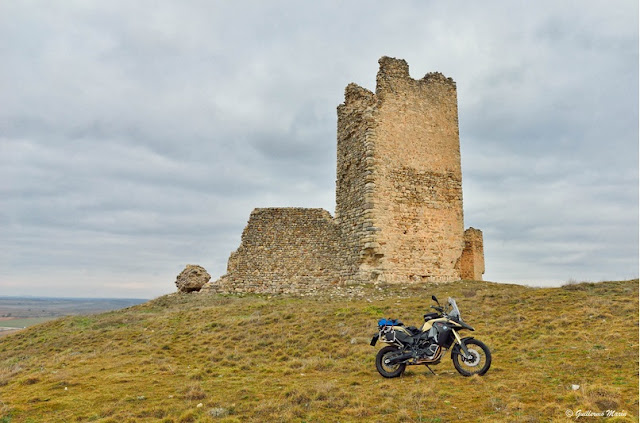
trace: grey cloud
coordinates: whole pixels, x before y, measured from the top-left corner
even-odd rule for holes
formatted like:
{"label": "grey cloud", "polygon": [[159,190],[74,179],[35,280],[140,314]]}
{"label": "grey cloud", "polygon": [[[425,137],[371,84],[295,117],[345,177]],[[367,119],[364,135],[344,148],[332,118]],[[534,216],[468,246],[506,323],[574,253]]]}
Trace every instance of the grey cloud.
{"label": "grey cloud", "polygon": [[150,296],[172,291],[172,279],[188,261],[202,264],[215,276],[224,273],[228,254],[237,246],[252,207],[277,206],[334,207],[336,106],[343,101],[343,88],[351,81],[374,90],[378,57],[388,55],[407,59],[414,78],[439,69],[458,83],[466,223],[484,230],[488,280],[557,283],[572,278],[598,279],[638,276],[638,2],[621,2],[614,8],[600,2],[527,4],[496,2],[439,3],[333,2],[115,2],[45,3],[6,2],[0,5],[0,88],[4,101],[0,113],[0,290],[20,294],[20,283],[28,283],[50,295],[105,293],[117,296]]}

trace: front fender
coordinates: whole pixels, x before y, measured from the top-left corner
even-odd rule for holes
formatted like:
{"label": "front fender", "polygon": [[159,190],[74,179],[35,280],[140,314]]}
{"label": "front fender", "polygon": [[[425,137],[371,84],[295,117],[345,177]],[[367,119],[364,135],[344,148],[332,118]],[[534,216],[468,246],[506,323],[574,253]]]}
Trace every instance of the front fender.
{"label": "front fender", "polygon": [[459,356],[460,354],[460,350],[461,348],[463,352],[466,357],[469,353],[466,347],[466,341],[473,339],[475,338],[473,337],[466,337],[461,339],[461,344],[456,343],[451,352],[451,358],[453,359],[454,355],[458,354]]}

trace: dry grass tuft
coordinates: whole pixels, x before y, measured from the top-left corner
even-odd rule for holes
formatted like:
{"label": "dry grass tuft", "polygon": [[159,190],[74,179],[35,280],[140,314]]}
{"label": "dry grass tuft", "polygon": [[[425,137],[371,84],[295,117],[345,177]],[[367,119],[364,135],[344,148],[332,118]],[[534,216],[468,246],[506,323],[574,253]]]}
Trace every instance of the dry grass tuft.
{"label": "dry grass tuft", "polygon": [[199,384],[192,384],[188,386],[183,390],[183,398],[187,400],[201,400],[207,397],[206,393]]}
{"label": "dry grass tuft", "polygon": [[0,387],[8,384],[22,369],[19,365],[15,364],[11,364],[0,367]]}
{"label": "dry grass tuft", "polygon": [[617,410],[620,405],[621,395],[617,390],[607,387],[599,385],[589,386],[583,391],[585,391],[584,395],[588,403],[590,403],[595,410]]}

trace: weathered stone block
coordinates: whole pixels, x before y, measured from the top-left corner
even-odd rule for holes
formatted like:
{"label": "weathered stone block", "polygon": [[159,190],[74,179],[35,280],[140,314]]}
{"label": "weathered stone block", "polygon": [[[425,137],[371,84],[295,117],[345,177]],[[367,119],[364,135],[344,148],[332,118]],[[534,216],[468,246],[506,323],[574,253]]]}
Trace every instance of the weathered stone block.
{"label": "weathered stone block", "polygon": [[482,231],[474,228],[469,228],[464,232],[465,246],[460,261],[460,271],[462,279],[481,281],[485,270],[483,243],[483,236]]}
{"label": "weathered stone block", "polygon": [[211,278],[210,274],[201,266],[188,264],[182,272],[177,277],[175,284],[180,292],[187,292],[200,291],[201,289]]}

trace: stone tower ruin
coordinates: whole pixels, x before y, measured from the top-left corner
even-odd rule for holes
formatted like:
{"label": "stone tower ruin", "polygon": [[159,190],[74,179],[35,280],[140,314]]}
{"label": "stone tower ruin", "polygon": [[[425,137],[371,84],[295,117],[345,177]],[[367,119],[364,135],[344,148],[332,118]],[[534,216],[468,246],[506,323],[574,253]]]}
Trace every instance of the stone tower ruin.
{"label": "stone tower ruin", "polygon": [[482,231],[471,228],[465,231],[463,224],[462,183],[456,85],[453,80],[438,73],[429,73],[419,81],[410,77],[408,65],[404,60],[381,57],[375,93],[354,84],[347,85],[344,103],[338,106],[336,206],[335,218],[322,209],[287,208],[255,209],[243,233],[240,248],[230,256],[227,274],[210,286],[219,291],[278,292],[311,291],[335,284],[352,283],[404,283],[450,281],[464,279],[481,280],[484,268]]}

